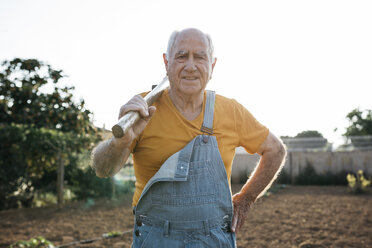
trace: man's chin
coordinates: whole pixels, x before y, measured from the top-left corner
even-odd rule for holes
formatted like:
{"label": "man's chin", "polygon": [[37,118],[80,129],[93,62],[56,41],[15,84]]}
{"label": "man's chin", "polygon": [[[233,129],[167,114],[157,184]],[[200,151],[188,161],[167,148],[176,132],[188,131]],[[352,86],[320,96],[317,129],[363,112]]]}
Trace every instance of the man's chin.
{"label": "man's chin", "polygon": [[189,95],[200,94],[200,93],[202,90],[200,86],[186,86],[188,87],[183,87],[181,88],[181,92],[186,95]]}

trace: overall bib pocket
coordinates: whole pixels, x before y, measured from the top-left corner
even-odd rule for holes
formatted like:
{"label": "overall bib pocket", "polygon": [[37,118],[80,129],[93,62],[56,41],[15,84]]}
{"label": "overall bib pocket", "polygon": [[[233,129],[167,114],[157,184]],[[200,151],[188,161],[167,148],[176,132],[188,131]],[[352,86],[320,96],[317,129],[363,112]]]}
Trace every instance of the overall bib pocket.
{"label": "overall bib pocket", "polygon": [[175,206],[196,205],[216,202],[216,188],[213,171],[210,171],[211,166],[210,161],[198,161],[189,163],[189,174],[186,181],[163,181],[157,182],[152,186],[151,195],[151,202],[155,205],[167,205]]}

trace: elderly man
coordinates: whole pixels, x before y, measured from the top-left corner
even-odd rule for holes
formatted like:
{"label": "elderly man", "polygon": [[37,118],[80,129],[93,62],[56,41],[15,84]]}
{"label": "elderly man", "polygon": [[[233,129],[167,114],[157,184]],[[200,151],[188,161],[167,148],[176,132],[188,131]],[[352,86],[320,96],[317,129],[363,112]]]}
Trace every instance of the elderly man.
{"label": "elderly man", "polygon": [[[101,143],[93,152],[93,166],[100,177],[111,177],[120,170],[130,154],[133,153],[135,175],[137,180],[133,201],[135,220],[133,235],[133,247],[236,247],[235,236],[243,224],[250,207],[261,194],[267,189],[278,174],[286,153],[282,143],[266,127],[262,125],[241,105],[235,101],[205,90],[207,84],[211,77],[216,61],[213,55],[213,47],[211,37],[196,29],[186,29],[180,32],[174,32],[169,39],[167,54],[162,54],[170,85],[152,106],[148,106],[143,99],[144,94],[135,96],[120,109],[119,118],[129,111],[138,111],[142,117],[125,136],[119,139],[113,138]],[[257,153],[261,155],[260,161],[251,177],[238,193],[231,197],[230,178],[233,158],[237,146],[242,146],[250,153]]]}

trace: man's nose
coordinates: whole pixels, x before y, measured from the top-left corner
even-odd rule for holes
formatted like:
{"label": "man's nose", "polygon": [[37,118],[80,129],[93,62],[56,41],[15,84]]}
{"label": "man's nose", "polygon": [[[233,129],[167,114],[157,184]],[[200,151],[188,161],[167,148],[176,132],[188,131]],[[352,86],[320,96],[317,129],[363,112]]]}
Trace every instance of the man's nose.
{"label": "man's nose", "polygon": [[186,64],[185,70],[186,69],[188,71],[192,71],[192,72],[196,70],[197,70],[194,60],[191,58],[189,58]]}

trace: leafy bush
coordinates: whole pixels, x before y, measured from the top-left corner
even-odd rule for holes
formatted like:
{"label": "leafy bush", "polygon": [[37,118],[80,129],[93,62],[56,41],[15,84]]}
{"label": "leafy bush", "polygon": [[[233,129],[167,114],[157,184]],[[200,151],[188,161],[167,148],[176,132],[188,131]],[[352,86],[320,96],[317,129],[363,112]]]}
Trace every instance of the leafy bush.
{"label": "leafy bush", "polygon": [[40,236],[39,237],[30,239],[31,240],[25,241],[21,240],[11,245],[10,246],[9,248],[47,248],[51,248],[55,247],[52,242],[49,241],[44,238],[45,237]]}
{"label": "leafy bush", "polygon": [[352,192],[357,194],[365,192],[367,187],[371,184],[371,181],[366,179],[363,174],[363,170],[359,170],[357,174],[356,172],[356,177],[355,175],[351,173],[347,174],[347,176],[348,186],[351,191]]}
{"label": "leafy bush", "polygon": [[[66,174],[65,178],[72,192],[73,192],[77,199],[100,198],[104,197],[107,198],[113,198],[113,187],[115,187],[115,191],[116,197],[126,194],[134,192],[135,182],[130,180],[117,180],[114,178],[100,178],[95,175],[95,171],[89,166],[88,167],[78,166],[73,167],[66,167]],[[129,170],[128,166],[126,169]]]}
{"label": "leafy bush", "polygon": [[111,178],[100,178],[96,176],[94,170],[90,167],[85,169],[77,167],[66,167],[66,180],[70,186],[73,193],[76,195],[77,199],[83,199],[99,197],[105,197],[110,198],[112,193],[111,194],[112,189]]}
{"label": "leafy bush", "polygon": [[125,180],[120,181],[116,181],[116,189],[118,193],[118,195],[128,194],[134,193],[135,187],[135,181],[129,180]]}
{"label": "leafy bush", "polygon": [[31,206],[35,190],[41,190],[55,192],[56,168],[59,159],[58,152],[61,151],[60,156],[64,161],[66,168],[77,168],[78,152],[81,148],[81,143],[92,143],[97,138],[87,135],[78,135],[71,133],[64,133],[59,131],[18,124],[5,125],[0,123],[0,140],[1,138],[0,149],[0,209],[14,208],[20,205],[27,207]]}
{"label": "leafy bush", "polygon": [[[34,196],[33,200],[32,207],[38,207],[47,206],[53,204],[57,204],[58,202],[56,193],[50,191],[42,190],[36,190]],[[64,202],[71,202],[75,200],[76,199],[76,195],[68,188],[64,188],[63,197]]]}

